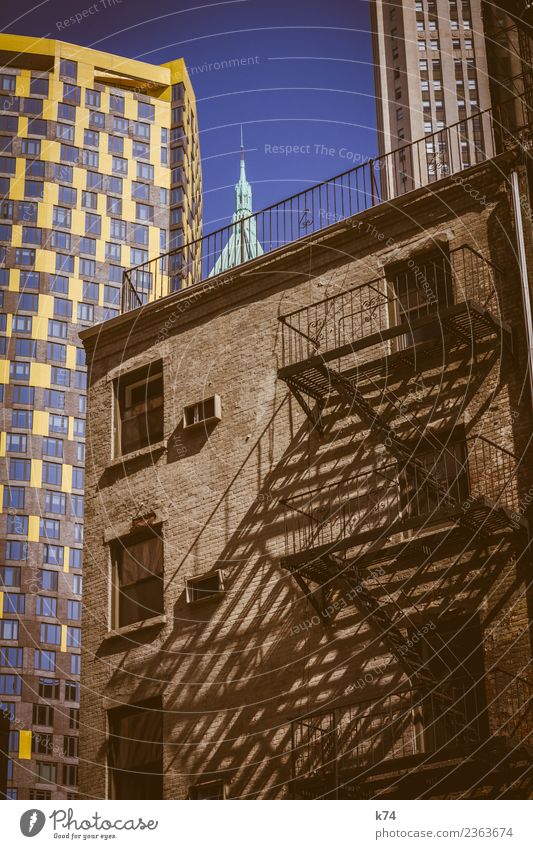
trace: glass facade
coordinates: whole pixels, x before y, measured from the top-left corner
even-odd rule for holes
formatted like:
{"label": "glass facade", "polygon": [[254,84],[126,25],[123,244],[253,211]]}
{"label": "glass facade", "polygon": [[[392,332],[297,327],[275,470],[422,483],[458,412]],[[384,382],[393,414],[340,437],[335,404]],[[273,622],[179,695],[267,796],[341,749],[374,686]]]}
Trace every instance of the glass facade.
{"label": "glass facade", "polygon": [[77,333],[84,327],[119,315],[122,273],[126,268],[201,235],[201,177],[194,97],[182,59],[161,68],[66,44],[1,35],[0,44],[4,65],[0,70],[0,466],[0,709],[11,721],[7,798],[71,798],[76,793],[80,688],[80,643],[82,638],[85,423],[87,377],[84,352]]}

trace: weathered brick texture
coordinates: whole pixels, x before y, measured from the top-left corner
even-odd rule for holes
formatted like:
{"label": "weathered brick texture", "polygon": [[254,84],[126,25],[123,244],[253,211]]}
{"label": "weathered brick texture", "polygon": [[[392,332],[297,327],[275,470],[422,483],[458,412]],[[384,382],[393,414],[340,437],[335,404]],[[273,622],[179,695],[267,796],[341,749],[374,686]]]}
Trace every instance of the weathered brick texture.
{"label": "weathered brick texture", "polygon": [[[232,798],[288,798],[291,775],[291,721],[309,712],[374,700],[410,684],[366,612],[350,602],[323,624],[296,582],[279,564],[286,550],[284,499],[394,461],[381,439],[332,394],[324,413],[325,435],[319,436],[277,372],[282,363],[282,315],[383,276],[388,265],[434,248],[451,251],[455,299],[489,304],[494,315],[514,329],[514,353],[487,342],[379,379],[371,396],[400,437],[413,445],[431,433],[443,433],[461,425],[473,446],[469,454],[471,496],[482,495],[517,512],[531,484],[530,446],[531,421],[525,364],[526,347],[508,182],[509,156],[471,170],[467,186],[451,180],[384,205],[204,285],[194,292],[184,291],[84,334],[90,373],[88,423],[86,559],[81,737],[81,791],[94,798],[106,796],[106,709],[161,694],[164,706],[164,797],[184,798],[197,780],[224,777]],[[444,620],[481,622],[485,670],[529,679],[530,650],[526,560],[507,538],[499,548],[481,536],[423,562],[407,558],[399,564],[380,563],[381,572],[367,576],[367,585],[406,636],[427,626],[438,630]],[[109,541],[126,533],[134,517],[152,511],[163,526],[166,625],[144,637],[109,640]],[[124,464],[112,464],[113,379],[120,371],[160,358],[164,364],[166,449]],[[189,433],[180,427],[184,406],[217,393],[222,397],[222,421],[206,432]],[[195,606],[185,603],[185,578],[222,567],[227,591],[220,600]],[[500,709],[488,714],[493,733],[502,734]],[[357,353],[355,366],[385,348]]]}

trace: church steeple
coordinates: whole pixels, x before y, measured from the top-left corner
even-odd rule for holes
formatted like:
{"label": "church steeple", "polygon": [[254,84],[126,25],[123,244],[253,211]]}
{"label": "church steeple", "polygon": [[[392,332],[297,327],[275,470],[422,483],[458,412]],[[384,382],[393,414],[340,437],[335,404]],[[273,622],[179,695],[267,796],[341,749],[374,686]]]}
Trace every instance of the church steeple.
{"label": "church steeple", "polygon": [[245,152],[243,138],[243,129],[241,124],[240,161],[240,170],[239,179],[235,186],[235,210],[232,216],[232,223],[228,242],[219,256],[209,276],[213,276],[263,254],[263,249],[257,238],[255,217],[253,216],[252,201],[252,188],[246,177]]}
{"label": "church steeple", "polygon": [[243,129],[241,124],[240,168],[240,175],[239,180],[235,186],[235,211],[233,215],[233,222],[252,214],[252,188],[246,177],[245,158],[245,153],[243,139]]}

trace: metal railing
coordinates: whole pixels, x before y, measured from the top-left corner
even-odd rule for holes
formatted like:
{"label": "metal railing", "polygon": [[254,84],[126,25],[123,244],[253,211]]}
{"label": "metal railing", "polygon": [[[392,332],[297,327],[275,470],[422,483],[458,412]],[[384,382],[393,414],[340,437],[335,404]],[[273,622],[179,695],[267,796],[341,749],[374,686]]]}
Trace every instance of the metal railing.
{"label": "metal railing", "polygon": [[391,463],[325,486],[321,486],[281,500],[284,510],[285,556],[289,557],[324,547],[332,552],[343,548],[342,542],[349,540],[355,545],[376,538],[382,534],[389,536],[422,524],[437,524],[459,515],[484,495],[496,508],[504,507],[511,511],[517,508],[519,501],[516,481],[517,461],[509,452],[482,436],[476,436],[463,441],[448,441],[440,448],[424,454],[415,454],[433,480],[438,482],[440,491],[425,479],[419,468],[406,466],[401,471],[398,464]]}
{"label": "metal railing", "polygon": [[[521,126],[526,127],[530,122],[525,97],[519,97],[510,128],[507,115],[503,124],[501,116],[506,103],[480,112],[379,157],[372,159],[268,207],[248,217],[219,229],[192,242],[126,271],[123,278],[122,297],[122,312],[128,311],[179,289],[205,281],[212,275],[218,258],[233,236],[237,245],[246,246],[254,253],[268,253],[351,217],[376,205],[463,170],[479,162],[490,159],[502,149],[507,138],[514,138]],[[254,234],[256,245],[248,245],[250,232]],[[248,259],[249,253],[235,259],[235,264]]]}
{"label": "metal railing", "polygon": [[411,324],[414,319],[435,314],[447,307],[471,300],[486,308],[491,304],[498,313],[498,296],[501,291],[502,271],[469,245],[463,245],[446,255],[444,251],[430,258],[413,263],[408,270],[363,283],[280,317],[282,325],[282,368],[300,362],[316,355],[343,349],[352,350],[355,344],[375,335],[377,344],[386,345],[389,353],[391,337],[394,327],[404,323]]}
{"label": "metal railing", "polygon": [[447,684],[444,690],[426,693],[418,689],[408,689],[389,694],[379,699],[368,700],[292,721],[292,778],[301,778],[330,773],[340,774],[344,771],[368,769],[392,760],[401,760],[415,755],[441,753],[444,758],[452,751],[465,753],[473,744],[486,738],[486,721],[476,688],[459,681],[455,684]]}
{"label": "metal railing", "polygon": [[515,675],[501,668],[497,668],[487,678],[487,700],[490,707],[490,719],[491,731],[494,735],[506,737],[512,741],[514,745],[526,745],[533,748],[533,684],[527,679],[520,675]]}

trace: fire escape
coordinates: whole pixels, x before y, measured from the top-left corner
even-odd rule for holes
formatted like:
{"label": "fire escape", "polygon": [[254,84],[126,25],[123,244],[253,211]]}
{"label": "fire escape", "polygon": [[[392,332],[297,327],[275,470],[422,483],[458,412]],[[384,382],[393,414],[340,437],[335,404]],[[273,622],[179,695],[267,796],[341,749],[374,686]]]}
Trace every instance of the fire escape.
{"label": "fire escape", "polygon": [[[506,676],[499,668],[477,680],[440,662],[454,640],[437,627],[430,656],[408,645],[408,620],[401,608],[410,604],[409,589],[392,602],[383,584],[376,580],[372,568],[382,564],[391,576],[407,567],[415,571],[408,585],[437,561],[447,557],[461,564],[467,551],[482,549],[503,568],[527,542],[528,525],[512,511],[518,505],[513,486],[517,458],[483,434],[466,433],[462,413],[451,421],[441,409],[447,392],[438,395],[429,424],[418,418],[405,398],[415,378],[423,383],[425,374],[468,362],[475,371],[512,353],[512,333],[497,314],[496,267],[466,245],[449,253],[442,250],[388,270],[386,277],[359,285],[281,317],[283,328],[283,363],[278,373],[310,420],[313,430],[325,441],[341,417],[351,416],[379,448],[379,461],[361,459],[358,473],[285,499],[286,555],[281,561],[326,624],[325,610],[329,599],[342,592],[359,609],[403,671],[410,686],[368,703],[351,704],[293,722],[293,777],[290,790],[296,798],[401,798],[432,786],[437,777],[445,793],[447,777],[468,787],[479,773],[503,786],[531,771],[530,752],[504,722],[494,731],[496,709],[491,694],[495,675]],[[533,733],[531,690],[525,680],[522,693],[520,734]],[[483,573],[474,584],[479,602],[484,592]]]}

